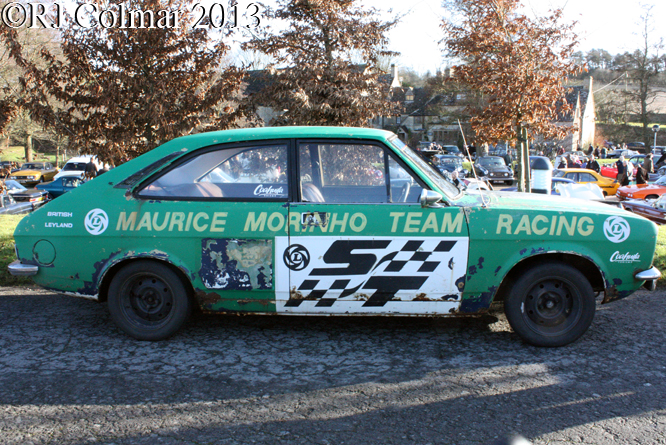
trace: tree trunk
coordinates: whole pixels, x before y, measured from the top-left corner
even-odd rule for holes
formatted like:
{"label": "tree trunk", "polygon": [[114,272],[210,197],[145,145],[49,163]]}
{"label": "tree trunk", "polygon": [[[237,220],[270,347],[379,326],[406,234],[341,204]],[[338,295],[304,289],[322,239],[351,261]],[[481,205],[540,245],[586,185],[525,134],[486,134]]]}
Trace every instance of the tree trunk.
{"label": "tree trunk", "polygon": [[25,149],[24,147],[26,163],[27,162],[32,162],[32,134],[28,133],[26,137],[25,144]]}

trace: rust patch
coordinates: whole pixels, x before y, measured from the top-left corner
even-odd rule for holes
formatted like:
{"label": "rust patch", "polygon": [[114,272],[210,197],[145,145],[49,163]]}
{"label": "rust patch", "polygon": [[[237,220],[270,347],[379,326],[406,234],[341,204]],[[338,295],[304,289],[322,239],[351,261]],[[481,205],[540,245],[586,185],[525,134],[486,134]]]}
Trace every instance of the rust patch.
{"label": "rust patch", "polygon": [[421,294],[417,294],[412,301],[433,301],[429,298],[427,298],[425,293],[419,293]]}
{"label": "rust patch", "polygon": [[254,303],[266,306],[270,305],[273,301],[265,299],[244,299],[240,300],[236,300],[236,302],[240,305],[254,304]]}
{"label": "rust patch", "polygon": [[353,298],[357,301],[367,301],[369,298],[370,297],[366,294],[362,294],[362,293],[360,294],[354,294]]}
{"label": "rust patch", "polygon": [[214,293],[208,293],[202,290],[198,290],[195,292],[195,296],[201,307],[202,306],[209,306],[219,302],[221,298],[218,294]]}
{"label": "rust patch", "polygon": [[304,300],[305,298],[296,288],[295,286],[291,288],[290,293],[290,300]]}

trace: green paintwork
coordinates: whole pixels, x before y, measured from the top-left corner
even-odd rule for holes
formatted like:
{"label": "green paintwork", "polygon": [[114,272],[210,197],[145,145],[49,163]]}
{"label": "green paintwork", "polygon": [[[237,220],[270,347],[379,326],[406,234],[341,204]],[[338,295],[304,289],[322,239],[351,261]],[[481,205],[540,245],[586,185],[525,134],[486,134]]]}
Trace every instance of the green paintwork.
{"label": "green paintwork", "polygon": [[[244,240],[249,245],[229,244],[230,257],[238,261],[255,259],[266,271],[271,264],[273,274],[283,257],[274,249],[276,236],[290,236],[294,239],[310,236],[421,237],[469,237],[467,272],[456,281],[462,293],[460,312],[476,312],[486,310],[509,272],[524,260],[546,261],[554,252],[590,260],[603,277],[603,285],[624,298],[643,284],[633,278],[635,272],[651,268],[655,249],[657,232],[655,224],[643,218],[604,204],[569,200],[555,196],[500,193],[468,194],[445,198],[446,207],[424,208],[417,204],[318,204],[315,211],[327,213],[330,225],[325,228],[300,226],[300,214],[314,209],[306,203],[266,202],[168,201],[138,199],[133,193],[146,181],[141,181],[131,188],[115,186],[132,174],[173,153],[179,154],[153,170],[152,175],[178,162],[179,158],[199,149],[229,143],[264,140],[335,139],[375,141],[388,147],[431,189],[444,193],[435,181],[420,171],[418,165],[390,143],[396,135],[382,130],[326,127],[282,127],[243,129],[193,135],[173,140],[84,184],[25,217],[16,229],[15,236],[19,258],[23,264],[41,265],[34,281],[43,286],[63,292],[94,298],[104,295],[103,281],[115,267],[136,258],[151,258],[174,265],[188,278],[203,309],[209,311],[276,312],[275,277],[265,278],[272,288],[258,289],[258,269],[247,263],[238,274],[249,273],[252,290],[223,290],[207,288],[201,279],[202,255],[209,255],[219,269],[226,267],[219,251],[210,252],[210,243],[202,245],[202,240]],[[620,243],[610,243],[603,226],[609,219],[618,216],[628,223],[632,234]],[[96,218],[87,231],[83,220],[95,209],[103,209],[108,217],[106,229],[97,235],[89,234],[104,221]],[[38,261],[38,256],[49,260],[47,265]],[[617,259],[628,253],[632,259]]]}

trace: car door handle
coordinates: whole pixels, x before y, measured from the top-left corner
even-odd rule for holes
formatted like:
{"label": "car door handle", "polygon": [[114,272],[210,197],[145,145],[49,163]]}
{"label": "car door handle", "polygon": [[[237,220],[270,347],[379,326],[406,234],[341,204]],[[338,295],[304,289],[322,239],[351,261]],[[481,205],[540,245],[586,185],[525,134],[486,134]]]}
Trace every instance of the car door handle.
{"label": "car door handle", "polygon": [[320,226],[325,227],[327,224],[327,213],[323,212],[302,212],[301,215],[301,226]]}

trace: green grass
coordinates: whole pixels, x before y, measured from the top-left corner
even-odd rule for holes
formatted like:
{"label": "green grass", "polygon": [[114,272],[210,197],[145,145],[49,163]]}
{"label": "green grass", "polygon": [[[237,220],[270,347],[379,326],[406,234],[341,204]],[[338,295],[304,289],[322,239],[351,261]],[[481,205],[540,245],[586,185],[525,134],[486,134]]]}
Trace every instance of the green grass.
{"label": "green grass", "polygon": [[[0,160],[5,161],[15,161],[21,164],[25,162],[25,152],[23,146],[12,146],[3,149],[0,153]],[[33,161],[39,161],[50,162],[55,163],[56,158],[55,154],[48,154],[39,152],[33,150]]]}
{"label": "green grass", "polygon": [[16,259],[14,248],[14,241],[13,236],[14,230],[19,222],[25,215],[2,215],[0,218],[0,286],[11,286],[31,284],[32,280],[27,277],[16,277],[9,274],[7,266]]}

